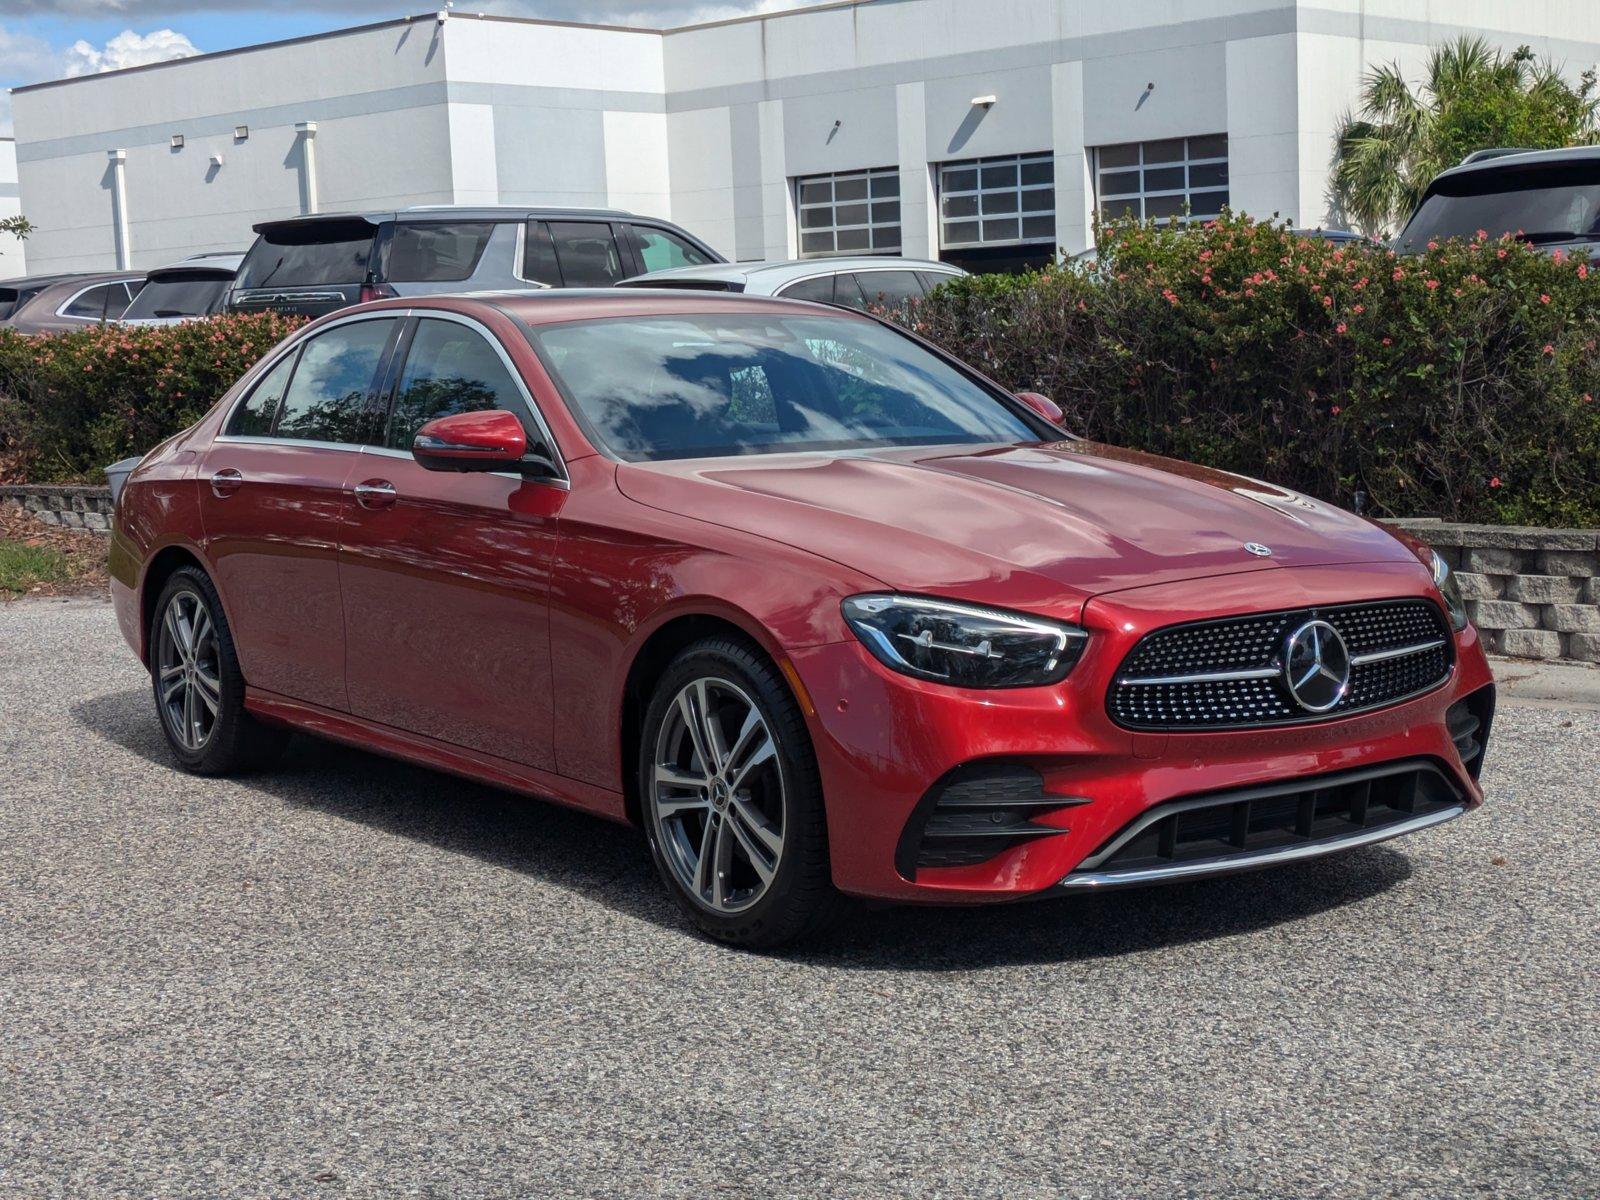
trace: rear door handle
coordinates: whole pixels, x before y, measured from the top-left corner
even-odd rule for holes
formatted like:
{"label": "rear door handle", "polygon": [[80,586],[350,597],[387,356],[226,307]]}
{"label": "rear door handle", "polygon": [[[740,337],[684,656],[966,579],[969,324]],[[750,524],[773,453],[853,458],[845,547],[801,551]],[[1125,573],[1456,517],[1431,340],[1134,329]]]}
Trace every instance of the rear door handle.
{"label": "rear door handle", "polygon": [[397,493],[392,483],[386,480],[373,479],[357,484],[352,490],[358,504],[365,508],[372,509],[392,507],[397,500]]}
{"label": "rear door handle", "polygon": [[243,482],[243,476],[237,469],[227,468],[218,471],[210,478],[211,489],[217,498],[225,498],[232,495],[239,490]]}

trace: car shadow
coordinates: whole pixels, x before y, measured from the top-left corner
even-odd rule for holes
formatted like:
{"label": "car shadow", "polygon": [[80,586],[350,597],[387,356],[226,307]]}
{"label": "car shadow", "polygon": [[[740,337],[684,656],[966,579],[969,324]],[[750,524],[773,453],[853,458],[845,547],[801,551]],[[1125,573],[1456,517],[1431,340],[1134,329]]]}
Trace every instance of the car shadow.
{"label": "car shadow", "polygon": [[[1012,964],[1088,961],[1244,934],[1374,898],[1410,877],[1408,857],[1389,846],[1376,846],[1301,864],[1230,878],[1036,902],[972,907],[853,904],[849,916],[823,936],[783,954],[791,961],[870,971],[965,971]],[[637,832],[577,811],[307,736],[297,736],[275,769],[234,781],[292,806],[309,808],[521,873],[592,898],[617,912],[694,937],[663,889]],[[71,712],[92,733],[168,772],[177,771],[142,688],[82,701]]]}

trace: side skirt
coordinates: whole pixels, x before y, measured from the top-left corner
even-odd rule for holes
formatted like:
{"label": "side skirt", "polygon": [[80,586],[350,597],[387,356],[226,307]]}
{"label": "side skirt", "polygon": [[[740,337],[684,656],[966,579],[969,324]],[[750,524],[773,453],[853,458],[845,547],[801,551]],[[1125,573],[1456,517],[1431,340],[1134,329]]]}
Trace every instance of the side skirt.
{"label": "side skirt", "polygon": [[538,769],[261,690],[246,687],[245,708],[259,719],[361,749],[431,768],[518,793],[572,807],[621,823],[628,823],[622,794]]}

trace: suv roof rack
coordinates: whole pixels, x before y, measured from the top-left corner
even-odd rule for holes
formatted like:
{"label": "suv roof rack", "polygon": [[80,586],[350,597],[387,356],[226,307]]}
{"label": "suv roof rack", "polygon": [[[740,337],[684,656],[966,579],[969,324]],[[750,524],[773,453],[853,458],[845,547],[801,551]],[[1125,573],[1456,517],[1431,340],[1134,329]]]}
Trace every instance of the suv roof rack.
{"label": "suv roof rack", "polygon": [[1464,157],[1458,165],[1464,166],[1479,162],[1487,161],[1508,156],[1530,153],[1537,153],[1537,149],[1526,147],[1494,147],[1477,150]]}

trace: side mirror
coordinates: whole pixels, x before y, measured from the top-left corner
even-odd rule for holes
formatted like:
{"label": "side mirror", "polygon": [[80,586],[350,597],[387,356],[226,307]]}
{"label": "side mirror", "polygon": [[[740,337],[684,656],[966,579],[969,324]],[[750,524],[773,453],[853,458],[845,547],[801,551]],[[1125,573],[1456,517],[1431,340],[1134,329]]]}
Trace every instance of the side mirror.
{"label": "side mirror", "polygon": [[1017,399],[1038,415],[1050,423],[1059,427],[1064,425],[1065,415],[1062,409],[1050,398],[1042,394],[1034,392],[1020,392],[1015,394]]}
{"label": "side mirror", "polygon": [[516,469],[527,452],[527,438],[521,422],[515,414],[503,409],[452,414],[427,422],[416,434],[412,450],[414,459],[427,470],[465,472]]}

